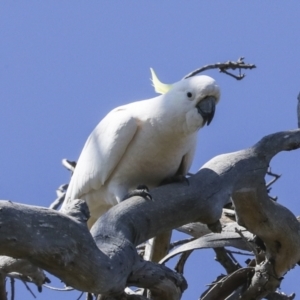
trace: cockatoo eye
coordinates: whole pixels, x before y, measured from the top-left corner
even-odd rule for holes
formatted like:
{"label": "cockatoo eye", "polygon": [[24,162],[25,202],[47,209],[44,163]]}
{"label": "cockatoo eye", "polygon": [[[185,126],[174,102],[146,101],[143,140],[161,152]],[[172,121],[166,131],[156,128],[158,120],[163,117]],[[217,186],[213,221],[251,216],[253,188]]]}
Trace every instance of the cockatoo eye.
{"label": "cockatoo eye", "polygon": [[192,93],[191,92],[187,92],[187,97],[191,98],[192,97]]}

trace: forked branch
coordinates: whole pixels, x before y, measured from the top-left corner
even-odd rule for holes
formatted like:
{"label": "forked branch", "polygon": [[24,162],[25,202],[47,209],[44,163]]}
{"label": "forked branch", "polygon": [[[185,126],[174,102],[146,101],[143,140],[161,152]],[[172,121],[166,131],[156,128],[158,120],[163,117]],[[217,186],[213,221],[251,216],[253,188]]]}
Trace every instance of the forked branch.
{"label": "forked branch", "polygon": [[[238,80],[244,79],[245,75],[246,74],[242,74],[241,71],[243,69],[252,69],[257,67],[253,64],[245,64],[244,59],[244,57],[240,57],[236,62],[232,61],[228,61],[223,63],[218,63],[206,65],[193,71],[186,75],[183,79],[187,79],[188,78],[196,75],[207,70],[214,69],[219,69],[219,71],[228,75]],[[234,74],[229,72],[228,70],[235,70],[238,69],[240,74],[236,75]]]}
{"label": "forked branch", "polygon": [[[300,246],[299,224],[293,214],[275,202],[269,200],[264,180],[270,161],[279,151],[300,149],[300,130],[275,133],[265,137],[251,148],[218,156],[208,162],[193,176],[189,178],[190,186],[180,183],[170,184],[153,189],[151,193],[153,201],[137,197],[133,197],[113,207],[96,222],[91,231],[91,236],[86,226],[87,210],[82,200],[74,201],[74,206],[69,208],[68,215],[49,209],[27,206],[4,201],[0,201],[0,254],[18,258],[25,258],[35,265],[48,271],[64,281],[68,285],[80,290],[113,297],[119,299],[127,285],[152,289],[154,299],[180,299],[181,294],[186,287],[186,283],[182,276],[161,265],[141,260],[137,253],[135,246],[164,231],[173,229],[188,223],[199,221],[208,224],[213,224],[221,218],[223,206],[231,200],[231,194],[235,200],[237,220],[251,231],[257,234],[265,243],[267,251],[265,265],[270,267],[273,273],[266,273],[276,281],[269,280],[265,292],[271,292],[278,284],[279,278],[300,260],[300,254],[288,247],[292,243],[298,250]],[[254,221],[265,222],[268,226],[257,226]],[[236,285],[229,281],[226,287],[235,289]],[[256,283],[253,278],[253,287],[248,293],[255,292]],[[270,271],[267,267],[266,270],[255,270],[255,272]],[[246,271],[246,279],[252,272]],[[261,195],[265,196],[260,203]],[[281,222],[277,222],[280,216]]]}

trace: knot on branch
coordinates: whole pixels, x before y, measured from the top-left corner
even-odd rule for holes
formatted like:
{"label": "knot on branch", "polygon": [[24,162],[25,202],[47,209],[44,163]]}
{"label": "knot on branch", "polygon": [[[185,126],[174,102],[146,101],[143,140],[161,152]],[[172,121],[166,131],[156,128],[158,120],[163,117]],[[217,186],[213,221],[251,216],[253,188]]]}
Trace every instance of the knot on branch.
{"label": "knot on branch", "polygon": [[255,273],[247,290],[243,295],[242,299],[246,300],[257,299],[261,299],[271,293],[276,291],[276,289],[280,286],[281,278],[277,278],[274,272],[274,262],[267,261],[255,267]]}
{"label": "knot on branch", "polygon": [[80,199],[77,199],[72,201],[66,202],[66,205],[62,208],[61,212],[69,216],[74,218],[78,221],[82,223],[86,223],[89,218],[90,218],[90,214],[89,209],[85,201]]}

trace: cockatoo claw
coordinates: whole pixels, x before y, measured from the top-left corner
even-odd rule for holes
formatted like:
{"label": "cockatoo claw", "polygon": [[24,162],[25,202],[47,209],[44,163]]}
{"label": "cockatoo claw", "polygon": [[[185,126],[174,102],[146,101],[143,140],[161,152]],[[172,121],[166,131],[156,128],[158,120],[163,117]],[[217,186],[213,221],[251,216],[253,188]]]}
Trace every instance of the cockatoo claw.
{"label": "cockatoo claw", "polygon": [[123,201],[130,198],[134,196],[140,196],[144,198],[146,200],[153,200],[148,188],[146,185],[138,185],[136,189],[131,191],[124,197],[122,201]]}

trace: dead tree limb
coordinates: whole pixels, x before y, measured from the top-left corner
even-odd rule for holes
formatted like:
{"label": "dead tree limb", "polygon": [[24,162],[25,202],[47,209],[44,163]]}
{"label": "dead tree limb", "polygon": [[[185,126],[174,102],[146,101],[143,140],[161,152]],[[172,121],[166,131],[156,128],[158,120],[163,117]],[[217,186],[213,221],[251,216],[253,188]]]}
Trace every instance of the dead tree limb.
{"label": "dead tree limb", "polygon": [[[236,62],[232,61],[228,61],[224,63],[218,63],[206,65],[193,71],[186,75],[183,79],[186,79],[196,75],[207,70],[214,69],[219,69],[219,71],[224,73],[238,80],[244,79],[245,75],[246,74],[241,74],[241,69],[252,69],[257,67],[253,64],[245,64],[244,59],[244,57],[240,57]],[[239,75],[236,75],[229,72],[230,69],[233,70],[239,69]]]}
{"label": "dead tree limb", "polygon": [[[258,235],[266,245],[267,259],[259,271],[258,267],[252,277],[252,282],[246,293],[254,295],[260,283],[254,278],[259,274],[266,274],[267,282],[265,292],[272,292],[278,284],[281,276],[300,260],[300,252],[289,248],[292,244],[294,249],[299,249],[300,241],[300,226],[293,214],[282,206],[268,199],[264,180],[270,161],[278,152],[300,148],[300,129],[272,134],[265,137],[251,148],[232,153],[220,155],[207,162],[197,173],[189,179],[190,185],[179,183],[162,186],[151,190],[152,201],[137,197],[133,197],[115,206],[99,218],[89,233],[85,221],[87,217],[87,211],[84,201],[76,200],[67,215],[53,210],[37,207],[22,205],[5,201],[0,201],[0,254],[28,260],[35,265],[50,272],[61,279],[68,285],[77,289],[118,298],[123,292],[127,284],[150,289],[154,299],[180,299],[182,291],[186,288],[186,283],[182,276],[161,265],[142,260],[137,254],[135,246],[162,232],[176,228],[188,223],[199,221],[206,224],[216,223],[221,216],[224,205],[231,201],[232,195],[236,210],[237,219],[244,226]],[[261,210],[256,219],[260,224],[260,228],[248,221],[257,209]],[[226,286],[236,288],[229,280]],[[251,299],[245,294],[242,299]]]}
{"label": "dead tree limb", "polygon": [[298,128],[300,128],[300,92],[297,98],[298,99],[297,110],[297,116],[298,124]]}
{"label": "dead tree limb", "polygon": [[30,263],[30,262],[24,259],[16,259],[11,257],[5,256],[0,256],[0,272],[5,275],[11,278],[20,279],[20,280],[35,283],[38,288],[41,292],[42,287],[45,282],[50,282],[43,271],[43,270]]}

